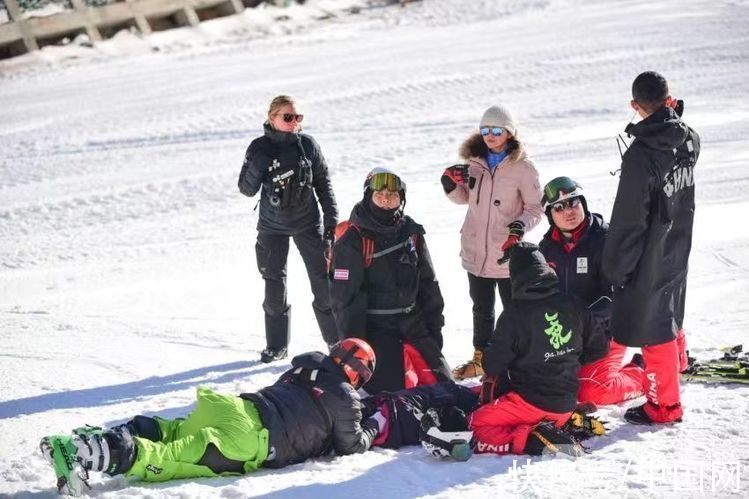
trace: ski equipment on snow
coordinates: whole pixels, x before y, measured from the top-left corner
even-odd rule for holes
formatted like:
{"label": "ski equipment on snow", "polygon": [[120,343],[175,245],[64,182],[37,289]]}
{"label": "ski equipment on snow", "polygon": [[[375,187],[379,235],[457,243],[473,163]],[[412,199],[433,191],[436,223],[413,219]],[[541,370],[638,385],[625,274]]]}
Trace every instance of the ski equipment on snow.
{"label": "ski equipment on snow", "polygon": [[731,383],[749,384],[749,352],[743,352],[743,346],[739,344],[734,346],[721,349],[724,355],[720,358],[703,361],[697,360],[690,356],[688,368],[681,374],[681,381],[686,382]]}

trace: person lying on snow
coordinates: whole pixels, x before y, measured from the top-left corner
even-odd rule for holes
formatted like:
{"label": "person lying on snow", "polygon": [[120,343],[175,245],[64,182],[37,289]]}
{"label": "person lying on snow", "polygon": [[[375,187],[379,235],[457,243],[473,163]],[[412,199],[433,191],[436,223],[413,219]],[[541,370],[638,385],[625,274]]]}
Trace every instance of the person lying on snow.
{"label": "person lying on snow", "polygon": [[576,407],[579,384],[577,375],[581,365],[602,358],[608,352],[608,340],[600,327],[596,327],[592,315],[585,305],[576,298],[560,293],[557,274],[548,265],[535,244],[521,242],[511,248],[509,266],[512,289],[511,305],[499,316],[494,334],[484,354],[485,386],[486,402],[469,416],[469,424],[477,441],[476,453],[517,454],[540,454],[546,449],[555,449],[574,456],[581,454],[581,447],[565,432],[559,430],[568,422]]}
{"label": "person lying on snow", "polygon": [[[476,447],[477,442],[468,424],[468,418],[472,412],[480,408],[485,399],[490,401],[491,395],[482,390],[482,386],[469,387],[450,382],[431,384],[393,392],[383,392],[363,399],[365,418],[367,414],[381,413],[388,420],[372,446],[396,449],[406,446],[420,444],[433,456],[439,458],[452,458],[458,461],[464,461],[470,458]],[[552,454],[559,451],[558,447],[566,444],[574,447],[581,453],[582,448],[579,442],[605,433],[604,423],[591,415],[583,413],[585,408],[579,407],[561,429],[548,428],[548,423],[541,424],[531,432],[526,452],[530,454]]]}
{"label": "person lying on snow", "polygon": [[76,429],[70,434],[44,437],[40,443],[41,451],[56,471],[58,491],[78,496],[87,485],[88,471],[103,472],[111,476],[123,474],[149,482],[161,482],[177,479],[248,473],[261,467],[279,468],[335,451],[340,456],[368,450],[386,422],[386,418],[378,411],[368,411],[368,418],[362,415],[363,406],[356,390],[369,380],[375,368],[375,353],[363,339],[348,338],[334,344],[329,355],[318,352],[310,352],[296,356],[292,361],[292,368],[283,374],[276,383],[255,393],[244,393],[237,396],[217,393],[207,388],[198,388],[196,406],[187,417],[170,420],[157,417],[137,416],[126,423],[109,429],[88,426]]}

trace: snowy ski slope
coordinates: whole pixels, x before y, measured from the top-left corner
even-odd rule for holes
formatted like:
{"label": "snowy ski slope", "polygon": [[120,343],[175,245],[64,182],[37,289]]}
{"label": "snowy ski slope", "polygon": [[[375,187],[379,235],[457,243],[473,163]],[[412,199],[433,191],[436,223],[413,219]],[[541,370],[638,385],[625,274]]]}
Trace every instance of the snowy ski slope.
{"label": "snowy ski slope", "polygon": [[[686,325],[693,355],[714,357],[719,346],[749,341],[749,228],[745,215],[749,207],[749,1],[429,0],[400,7],[364,8],[360,14],[317,20],[309,13],[336,2],[310,2],[292,9],[293,29],[268,28],[274,24],[246,16],[209,21],[198,28],[157,33],[145,43],[120,36],[97,49],[59,48],[0,65],[0,475],[0,497],[54,497],[54,475],[37,450],[39,438],[87,423],[110,426],[142,413],[173,417],[189,411],[198,384],[237,394],[271,384],[288,364],[262,365],[257,360],[264,345],[261,280],[254,263],[255,201],[240,195],[235,185],[247,143],[259,134],[269,99],[277,93],[291,93],[303,102],[306,130],[319,141],[327,158],[343,217],[360,197],[363,177],[373,166],[386,165],[400,172],[409,185],[407,212],[424,225],[446,302],[445,353],[453,365],[471,355],[471,304],[457,252],[464,209],[449,202],[440,191],[439,172],[457,160],[457,148],[489,105],[502,102],[512,109],[544,182],[564,173],[584,185],[590,207],[608,219],[616,190],[619,155],[614,139],[630,118],[630,82],[641,71],[654,68],[667,76],[675,96],[686,100],[685,119],[702,135],[702,155],[696,172],[697,210],[691,261]],[[749,492],[749,387],[684,385],[685,422],[672,428],[640,428],[622,424],[624,405],[601,409],[613,431],[591,443],[592,454],[577,460],[476,456],[466,463],[436,462],[418,447],[323,459],[254,475],[153,485],[94,477],[94,497],[461,497],[746,497]],[[325,347],[314,322],[309,288],[299,255],[292,249],[289,266],[293,354]],[[526,237],[536,242],[547,228],[545,223]],[[256,37],[247,26],[268,27]]]}

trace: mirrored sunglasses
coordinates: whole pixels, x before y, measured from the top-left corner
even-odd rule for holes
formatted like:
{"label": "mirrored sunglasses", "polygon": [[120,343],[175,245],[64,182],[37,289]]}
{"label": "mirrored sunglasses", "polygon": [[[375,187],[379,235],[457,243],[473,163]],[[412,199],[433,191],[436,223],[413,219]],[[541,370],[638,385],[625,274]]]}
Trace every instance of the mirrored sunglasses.
{"label": "mirrored sunglasses", "polygon": [[378,173],[372,176],[369,180],[369,187],[374,191],[379,191],[385,189],[392,192],[397,192],[401,190],[401,180],[397,175],[390,173],[386,173]]}
{"label": "mirrored sunglasses", "polygon": [[486,126],[484,127],[480,127],[479,131],[480,131],[481,136],[486,136],[490,134],[490,133],[494,136],[500,136],[504,133],[504,129],[500,127],[490,127]]}
{"label": "mirrored sunglasses", "polygon": [[562,212],[566,209],[575,208],[580,205],[581,201],[579,197],[575,197],[552,205],[552,210],[558,213]]}
{"label": "mirrored sunglasses", "polygon": [[303,121],[304,115],[300,114],[284,113],[282,116],[283,121],[287,123],[290,123],[295,120],[300,123]]}

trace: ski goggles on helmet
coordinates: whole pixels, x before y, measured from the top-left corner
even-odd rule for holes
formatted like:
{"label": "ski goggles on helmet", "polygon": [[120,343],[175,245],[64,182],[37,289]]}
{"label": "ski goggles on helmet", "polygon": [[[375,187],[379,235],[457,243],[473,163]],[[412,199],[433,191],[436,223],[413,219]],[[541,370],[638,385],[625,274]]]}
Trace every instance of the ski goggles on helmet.
{"label": "ski goggles on helmet", "polygon": [[562,201],[560,201],[551,205],[551,209],[555,212],[560,213],[569,208],[575,208],[581,204],[581,197],[576,197]]}
{"label": "ski goggles on helmet", "polygon": [[557,177],[545,185],[543,193],[542,201],[544,208],[569,199],[583,197],[584,193],[581,186],[569,177]]}
{"label": "ski goggles on helmet", "polygon": [[504,133],[504,129],[500,127],[496,127],[482,126],[479,130],[481,136],[487,136],[490,134],[494,136],[500,136]]}
{"label": "ski goggles on helmet", "polygon": [[385,189],[392,192],[399,192],[402,188],[402,183],[399,177],[392,173],[383,172],[379,173],[376,173],[370,177],[368,182],[369,188],[373,191],[379,191]]}

